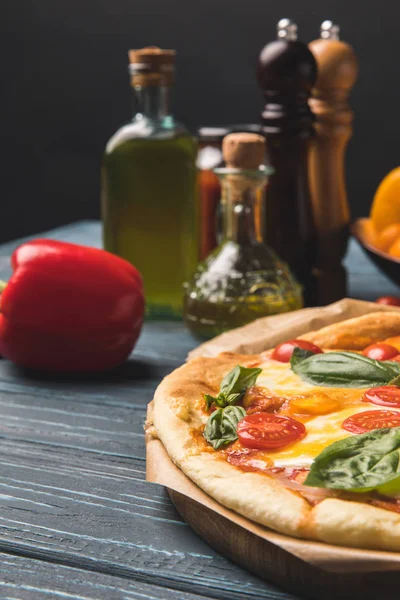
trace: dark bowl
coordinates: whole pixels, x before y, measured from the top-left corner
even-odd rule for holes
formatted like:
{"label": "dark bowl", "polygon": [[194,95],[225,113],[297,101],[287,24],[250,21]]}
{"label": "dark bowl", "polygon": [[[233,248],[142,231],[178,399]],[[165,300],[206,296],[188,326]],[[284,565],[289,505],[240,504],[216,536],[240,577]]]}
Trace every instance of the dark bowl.
{"label": "dark bowl", "polygon": [[351,227],[352,234],[358,242],[364,251],[380,270],[397,285],[400,285],[400,259],[397,259],[382,251],[374,247],[371,243],[369,232],[370,219],[366,218],[361,218],[354,222],[354,223]]}

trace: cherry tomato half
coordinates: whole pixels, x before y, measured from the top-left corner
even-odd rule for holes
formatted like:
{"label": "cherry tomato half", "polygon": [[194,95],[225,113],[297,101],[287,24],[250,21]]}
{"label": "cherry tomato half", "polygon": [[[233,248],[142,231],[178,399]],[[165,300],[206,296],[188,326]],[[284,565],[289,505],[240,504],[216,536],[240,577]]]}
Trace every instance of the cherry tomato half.
{"label": "cherry tomato half", "polygon": [[363,350],[362,354],[367,357],[376,360],[382,361],[389,360],[393,358],[399,354],[398,349],[388,344],[384,343],[377,343],[369,346]]}
{"label": "cherry tomato half", "polygon": [[270,413],[259,412],[245,417],[238,423],[237,432],[239,440],[243,446],[263,450],[274,450],[279,449],[299,440],[304,437],[306,433],[306,429],[303,423],[289,417],[280,416]]}
{"label": "cherry tomato half", "polygon": [[383,386],[372,388],[368,390],[364,393],[363,400],[365,402],[370,402],[374,404],[383,406],[396,407],[400,408],[400,388],[396,386],[387,385],[389,386]]}
{"label": "cherry tomato half", "polygon": [[280,344],[275,348],[271,356],[271,358],[280,362],[289,362],[293,353],[295,347],[303,348],[301,349],[308,350],[316,354],[324,352],[320,348],[312,343],[305,340],[297,339],[292,339],[294,340],[287,341]]}
{"label": "cherry tomato half", "polygon": [[388,296],[383,296],[385,297],[381,297],[376,300],[376,303],[386,305],[400,306],[400,297]]}
{"label": "cherry tomato half", "polygon": [[342,424],[342,428],[352,433],[359,434],[367,432],[375,429],[395,427],[400,427],[400,412],[385,410],[372,410],[370,411],[365,411],[354,415],[344,420]]}

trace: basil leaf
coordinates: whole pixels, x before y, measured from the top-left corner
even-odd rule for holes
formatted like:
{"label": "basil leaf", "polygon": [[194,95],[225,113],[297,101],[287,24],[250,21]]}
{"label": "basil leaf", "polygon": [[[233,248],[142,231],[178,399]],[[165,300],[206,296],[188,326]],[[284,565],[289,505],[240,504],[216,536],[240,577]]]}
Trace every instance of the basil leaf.
{"label": "basil leaf", "polygon": [[259,368],[247,368],[238,365],[224,377],[221,383],[220,390],[220,395],[224,395],[226,397],[231,394],[243,394],[247,388],[254,385],[258,376],[263,370]]}
{"label": "basil leaf", "polygon": [[295,347],[292,354],[290,361],[291,367],[294,371],[293,367],[307,358],[314,355],[313,351],[303,349],[299,347]]}
{"label": "basil leaf", "polygon": [[223,408],[226,406],[233,405],[240,401],[242,394],[236,393],[238,394],[231,394],[225,398],[222,394],[217,397],[214,397],[208,394],[204,394],[204,398],[206,402],[206,409],[209,410],[214,403],[217,407]]}
{"label": "basil leaf", "polygon": [[213,404],[221,408],[231,405],[237,404],[241,399],[248,388],[254,385],[258,376],[263,370],[259,368],[246,368],[238,365],[225,376],[221,383],[219,394],[216,398],[208,394],[204,394],[207,411]]}
{"label": "basil leaf", "polygon": [[206,403],[206,409],[208,410],[211,408],[212,404],[217,402],[217,398],[214,397],[208,394],[205,394],[203,395]]}
{"label": "basil leaf", "polygon": [[220,394],[219,393],[218,397],[213,400],[215,405],[221,408],[223,408],[230,405],[234,405],[238,402],[239,402],[242,396],[242,394],[238,393],[236,394],[230,394],[229,396],[225,397],[224,395]]}
{"label": "basil leaf", "polygon": [[242,393],[232,393],[234,394],[229,394],[225,399],[226,405],[234,405],[238,403],[241,399],[243,395]]}
{"label": "basil leaf", "polygon": [[395,378],[388,382],[388,385],[392,385],[395,386],[400,387],[400,375],[397,375]]}
{"label": "basil leaf", "polygon": [[237,439],[237,424],[246,414],[245,410],[241,407],[237,406],[228,406],[214,411],[208,420],[204,432],[204,436],[207,442],[212,445],[215,450],[217,450]]}
{"label": "basil leaf", "polygon": [[314,354],[298,362],[295,358],[291,366],[292,369],[302,380],[315,385],[341,387],[352,387],[361,388],[387,384],[400,373],[400,363],[398,363],[373,360],[360,354],[349,352],[330,352],[321,354]]}
{"label": "basil leaf", "polygon": [[391,428],[377,429],[363,434],[351,436],[333,443],[322,451],[316,458],[304,483],[309,486],[363,492],[374,490],[386,495],[400,492],[400,427]]}

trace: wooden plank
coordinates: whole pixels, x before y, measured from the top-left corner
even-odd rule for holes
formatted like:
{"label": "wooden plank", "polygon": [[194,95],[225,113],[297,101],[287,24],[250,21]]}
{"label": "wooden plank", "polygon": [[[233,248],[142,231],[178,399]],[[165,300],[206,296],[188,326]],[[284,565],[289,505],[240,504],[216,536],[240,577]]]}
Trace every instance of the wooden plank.
{"label": "wooden plank", "polygon": [[[106,384],[90,381],[84,389],[79,381],[70,386],[63,382],[33,382],[13,378],[10,373],[0,383],[1,388],[8,387],[8,393],[0,392],[0,470],[1,474],[0,487],[0,547],[5,549],[76,566],[138,577],[146,583],[155,577],[164,585],[177,585],[179,589],[191,590],[191,571],[201,573],[193,579],[196,590],[203,593],[211,587],[215,597],[231,598],[249,595],[264,598],[268,588],[212,551],[193,534],[175,511],[162,489],[145,482],[143,423],[147,400],[151,398],[154,387],[119,388],[117,394],[113,383]],[[126,536],[127,530],[139,536],[139,545]],[[10,366],[5,362],[0,364],[1,373]],[[127,392],[134,396],[133,400],[126,399]]]}
{"label": "wooden plank", "polygon": [[40,232],[35,235],[17,239],[0,245],[0,256],[9,256],[19,244],[34,238],[48,238],[85,245],[89,245],[97,247],[101,247],[101,225],[100,221],[94,220],[84,220],[66,225],[48,231]]}
{"label": "wooden plank", "polygon": [[[95,572],[91,572],[23,557],[7,554],[0,554],[1,567],[0,578],[0,591],[2,600],[44,600],[48,598],[63,600],[70,598],[77,600],[98,600],[102,598],[109,600],[176,600],[178,596],[176,590],[136,581],[128,578],[116,577]],[[191,593],[179,592],[179,600],[203,600],[207,597]]]}
{"label": "wooden plank", "polygon": [[265,598],[288,599],[287,595],[268,585],[235,566],[210,548],[191,531],[178,515],[161,487],[145,482],[144,461],[66,448],[54,448],[38,443],[17,442],[2,439],[0,443],[0,550],[63,564],[82,569],[99,571],[110,575],[130,577],[140,582],[175,588],[185,592],[232,600],[243,598]]}
{"label": "wooden plank", "polygon": [[134,458],[145,459],[145,447],[143,433],[143,425],[145,418],[145,407],[132,401],[130,406],[124,406],[87,402],[83,394],[72,397],[67,392],[63,397],[47,395],[36,390],[35,396],[27,394],[0,392],[0,436],[12,440],[24,440],[56,447],[66,447]]}
{"label": "wooden plank", "polygon": [[[394,295],[399,294],[399,287],[392,283],[366,256],[355,240],[351,239],[344,263],[348,271],[349,287],[348,293],[349,297],[371,300],[375,300],[377,295]],[[101,224],[97,221],[82,221],[39,234],[34,237],[48,237],[101,248]],[[8,256],[21,242],[30,238],[24,238],[0,245],[0,278],[8,278],[11,272]]]}
{"label": "wooden plank", "polygon": [[[49,589],[60,598],[71,593],[73,597],[122,598],[148,597],[195,600],[196,595],[233,600],[246,598],[287,600],[292,597],[260,581],[216,553],[196,536],[177,514],[162,488],[145,482],[143,423],[146,406],[161,378],[184,361],[188,351],[197,344],[185,331],[181,323],[156,323],[148,323],[130,361],[112,375],[72,378],[36,375],[23,372],[6,361],[0,363],[0,550],[30,558],[11,559],[16,588],[6,588],[9,598],[42,598],[41,591]],[[350,292],[354,297],[370,297],[379,288],[379,294],[393,294],[393,287],[362,254],[353,241],[346,260],[350,275]],[[96,222],[84,222],[43,234],[49,237],[96,246],[100,246],[100,225]],[[7,278],[11,272],[8,255],[21,240],[0,247],[0,278]],[[31,580],[23,560],[33,563],[40,576]],[[105,586],[93,596],[93,585],[103,581]],[[37,580],[39,591],[23,589],[26,582],[34,588]],[[52,579],[53,572],[62,573],[53,580],[61,582],[59,589]],[[78,582],[74,588],[65,587],[67,580]],[[109,590],[112,585],[119,595],[110,595]]]}
{"label": "wooden plank", "polygon": [[[182,323],[152,323],[145,326],[142,338],[131,359],[119,369],[110,374],[94,376],[79,376],[75,378],[37,374],[23,372],[7,361],[0,361],[0,434],[4,437],[44,443],[143,458],[145,452],[143,434],[146,406],[152,398],[156,387],[163,377],[183,362],[188,351],[196,344],[185,332]],[[166,358],[164,349],[167,345],[170,349]]]}
{"label": "wooden plank", "polygon": [[94,375],[60,376],[24,371],[5,361],[0,363],[0,383],[5,383],[10,380],[15,384],[35,388],[40,381],[41,389],[48,389],[52,391],[64,391],[67,386],[69,391],[83,392],[87,393],[92,391],[101,398],[102,391],[109,392],[110,398],[132,392],[132,384],[136,385],[149,380],[156,386],[160,379],[173,369],[182,364],[190,350],[194,348],[198,343],[194,338],[190,336],[181,322],[171,322],[159,321],[157,322],[146,322],[138,342],[129,361],[120,367],[111,372]]}

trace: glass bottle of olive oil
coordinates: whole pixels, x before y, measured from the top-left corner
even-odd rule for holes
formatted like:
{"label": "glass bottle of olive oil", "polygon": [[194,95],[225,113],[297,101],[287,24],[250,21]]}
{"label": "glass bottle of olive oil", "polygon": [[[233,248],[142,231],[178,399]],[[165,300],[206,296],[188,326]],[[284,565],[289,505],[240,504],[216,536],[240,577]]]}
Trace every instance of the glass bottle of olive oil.
{"label": "glass bottle of olive oil", "polygon": [[177,123],[170,112],[169,97],[174,77],[175,51],[151,47],[129,52],[131,81],[135,94],[138,109],[131,122],[117,131],[107,144],[104,156],[102,172],[102,202],[103,236],[105,249],[126,259],[136,266],[143,275],[146,300],[146,310],[148,318],[174,318],[182,315],[182,285],[195,269],[198,258],[197,206],[196,193],[196,167],[197,147],[196,142],[183,125]]}
{"label": "glass bottle of olive oil", "polygon": [[208,338],[219,334],[226,330],[243,325],[257,318],[302,308],[302,290],[286,264],[262,241],[263,205],[264,188],[271,168],[259,165],[264,161],[265,140],[262,136],[251,133],[234,133],[225,137],[223,143],[223,154],[227,168],[219,168],[214,170],[220,179],[222,191],[222,212],[224,223],[224,237],[222,242],[197,268],[190,282],[185,287],[184,314],[185,324],[197,337]]}

